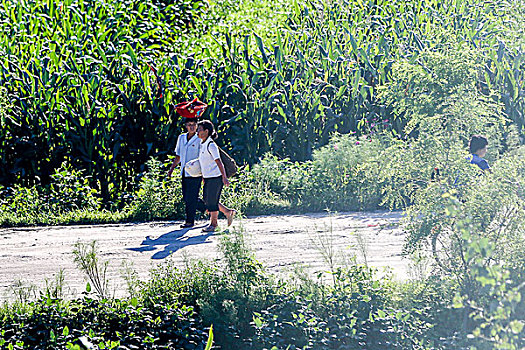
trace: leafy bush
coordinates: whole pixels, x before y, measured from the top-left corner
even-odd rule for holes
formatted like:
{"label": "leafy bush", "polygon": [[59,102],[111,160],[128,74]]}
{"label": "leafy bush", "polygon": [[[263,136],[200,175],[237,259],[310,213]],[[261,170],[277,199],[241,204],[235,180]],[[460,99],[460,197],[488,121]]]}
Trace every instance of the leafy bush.
{"label": "leafy bush", "polygon": [[404,141],[394,141],[385,152],[384,163],[380,178],[385,194],[383,201],[393,207],[398,206],[405,207],[413,201],[418,189],[424,189],[430,182],[432,172],[450,178],[455,178],[457,169],[453,167],[460,158],[464,157],[471,136],[475,134],[488,135],[491,151],[488,155],[489,161],[496,160],[500,153],[504,151],[511,139],[505,137],[513,128],[507,126],[506,121],[501,112],[501,106],[478,89],[476,77],[481,73],[480,56],[461,45],[450,43],[443,51],[437,52],[429,50],[423,52],[419,55],[417,63],[402,60],[392,66],[396,78],[383,93],[381,97],[385,104],[393,108],[399,122],[404,124]]}
{"label": "leafy bush", "polygon": [[61,224],[91,222],[117,222],[123,219],[120,212],[111,213],[101,209],[101,200],[97,191],[90,186],[82,171],[77,170],[64,163],[52,176],[52,181],[48,188],[37,186],[28,187],[16,186],[12,188],[5,188],[0,194],[0,224],[6,226],[13,226],[43,224]]}
{"label": "leafy bush", "polygon": [[179,217],[183,217],[184,209],[182,198],[181,182],[179,177],[175,176],[166,181],[165,171],[158,160],[152,158],[147,162],[148,170],[140,180],[139,189],[134,200],[129,209],[131,218],[137,220],[149,220]]}
{"label": "leafy bush", "polygon": [[384,146],[380,140],[370,136],[358,138],[352,135],[344,135],[336,134],[330,139],[330,144],[315,151],[310,171],[310,177],[306,183],[307,190],[305,195],[308,199],[310,208],[314,210],[322,210],[327,208],[331,210],[354,210],[375,209],[379,206],[381,198],[381,188],[377,180],[383,159],[388,151],[383,149]]}
{"label": "leafy bush", "polygon": [[239,348],[243,346],[244,338],[251,334],[250,321],[254,310],[258,310],[272,288],[265,276],[264,270],[247,247],[241,232],[224,233],[221,238],[220,249],[224,257],[225,265],[221,264],[198,261],[188,261],[184,270],[180,270],[169,264],[161,266],[153,271],[151,280],[144,286],[142,298],[147,305],[161,304],[179,302],[185,305],[194,305],[196,309],[203,318],[203,322],[208,325],[213,325],[215,338],[224,348]]}
{"label": "leafy bush", "polygon": [[[506,249],[504,237],[510,232],[500,232],[502,237],[495,237],[485,230],[481,236],[477,231],[481,228],[475,222],[477,218],[461,213],[464,209],[462,201],[450,197],[444,200],[444,204],[450,215],[455,217],[454,229],[457,236],[454,243],[461,246],[457,249],[448,251],[449,260],[457,259],[459,249],[462,260],[461,271],[457,269],[444,272],[445,279],[441,280],[447,283],[446,278],[454,277],[457,287],[453,307],[460,311],[455,313],[462,318],[461,324],[457,328],[460,335],[458,344],[466,345],[477,348],[506,349],[520,349],[524,346],[525,305],[522,298],[525,281],[522,262],[517,268],[516,261],[522,261],[522,257],[514,258],[515,251],[508,251],[509,255],[500,255]],[[505,247],[501,249],[502,242]]]}
{"label": "leafy bush", "polygon": [[418,313],[396,308],[393,302],[394,292],[388,279],[375,280],[373,271],[363,266],[356,265],[343,269],[337,269],[334,286],[317,285],[315,294],[303,294],[301,289],[277,294],[270,300],[270,306],[255,314],[253,323],[257,331],[252,343],[255,349],[271,348],[272,344],[278,348],[325,349],[339,348],[366,349],[425,349],[425,334],[433,325],[422,320]]}
{"label": "leafy bush", "polygon": [[64,211],[72,211],[76,209],[95,210],[99,210],[101,199],[95,195],[98,194],[96,190],[90,187],[88,179],[85,176],[83,171],[76,170],[64,162],[61,168],[55,170],[55,174],[51,175],[52,179],[50,187],[50,192],[48,201],[51,205],[53,211],[63,212]]}
{"label": "leafy bush", "polygon": [[208,337],[202,326],[197,320],[193,308],[177,305],[158,305],[147,307],[141,306],[135,298],[128,301],[118,300],[104,300],[98,301],[86,298],[66,303],[50,299],[43,299],[32,303],[30,312],[22,314],[10,313],[4,314],[0,321],[0,347],[27,349],[46,348],[77,349],[97,346],[104,349],[115,349],[119,347],[150,349],[164,349],[168,348],[187,349],[204,349]]}
{"label": "leafy bush", "polygon": [[[262,167],[256,165],[252,167],[245,166],[234,178],[230,178],[231,186],[222,189],[221,202],[228,207],[234,208],[241,214],[253,215],[273,213],[281,213],[290,211],[292,207],[290,203],[283,194],[275,191],[271,188],[267,186],[264,179],[259,179],[259,175],[255,172]],[[261,161],[265,163],[265,158]]]}
{"label": "leafy bush", "polygon": [[[437,181],[419,194],[414,205],[407,210],[407,229],[410,235],[407,241],[406,250],[411,252],[421,247],[430,247],[442,269],[446,272],[465,277],[464,273],[476,259],[476,255],[467,254],[468,247],[466,239],[462,237],[459,225],[468,218],[471,231],[483,240],[488,240],[495,244],[496,249],[490,258],[494,263],[505,263],[519,266],[523,264],[521,257],[525,248],[523,244],[525,217],[524,207],[525,203],[522,191],[524,185],[522,172],[525,172],[525,163],[522,157],[518,155],[505,157],[495,163],[490,173],[480,174],[481,170],[460,158],[458,166],[459,171]],[[451,212],[445,199],[452,194],[457,196],[457,210]]]}

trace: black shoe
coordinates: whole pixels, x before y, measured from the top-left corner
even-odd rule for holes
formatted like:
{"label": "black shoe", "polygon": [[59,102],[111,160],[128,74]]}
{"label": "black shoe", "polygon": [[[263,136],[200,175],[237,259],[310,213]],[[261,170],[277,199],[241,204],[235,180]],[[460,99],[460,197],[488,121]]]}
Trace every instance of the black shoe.
{"label": "black shoe", "polygon": [[181,228],[189,228],[194,226],[194,224],[192,223],[183,223],[185,224],[181,224],[180,227]]}

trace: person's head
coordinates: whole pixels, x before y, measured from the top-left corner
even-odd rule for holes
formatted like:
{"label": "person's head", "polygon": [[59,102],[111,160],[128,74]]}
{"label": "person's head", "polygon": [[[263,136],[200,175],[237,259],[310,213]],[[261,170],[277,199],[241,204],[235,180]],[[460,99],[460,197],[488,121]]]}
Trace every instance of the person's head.
{"label": "person's head", "polygon": [[183,121],[184,126],[186,130],[189,134],[195,134],[197,130],[197,118],[184,118]]}
{"label": "person's head", "polygon": [[211,121],[207,120],[203,120],[197,123],[197,129],[198,137],[204,141],[205,140],[209,137],[213,138],[211,139],[215,139],[217,138],[217,134]]}
{"label": "person's head", "polygon": [[471,154],[475,154],[481,157],[485,156],[487,152],[487,149],[488,141],[486,137],[479,135],[473,135],[470,141],[469,148]]}

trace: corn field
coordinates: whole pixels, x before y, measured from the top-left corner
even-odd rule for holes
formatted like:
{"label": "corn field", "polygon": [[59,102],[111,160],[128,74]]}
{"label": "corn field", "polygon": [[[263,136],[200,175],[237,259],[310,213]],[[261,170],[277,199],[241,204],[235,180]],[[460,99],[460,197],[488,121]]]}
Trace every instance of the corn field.
{"label": "corn field", "polygon": [[48,184],[50,176],[64,161],[86,171],[93,186],[99,189],[105,202],[129,190],[151,156],[164,158],[173,151],[181,127],[173,105],[196,96],[211,105],[206,114],[218,127],[221,142],[238,161],[253,164],[266,152],[299,161],[311,158],[313,150],[327,143],[332,133],[369,133],[369,123],[389,120],[388,127],[401,135],[408,116],[396,116],[377,96],[395,80],[391,68],[396,61],[408,60],[417,64],[419,51],[436,50],[452,43],[465,43],[479,51],[485,67],[479,75],[478,88],[503,103],[506,117],[523,133],[524,113],[524,5],[522,1],[426,0],[393,0],[293,1],[286,19],[271,37],[260,37],[257,32],[244,36],[227,35],[216,39],[222,53],[207,48],[191,51],[191,41],[198,40],[203,30],[212,30],[214,22],[206,22],[207,3],[196,1],[125,0],[116,2],[87,0],[1,0],[0,5],[0,81],[5,101],[0,121],[0,184]]}

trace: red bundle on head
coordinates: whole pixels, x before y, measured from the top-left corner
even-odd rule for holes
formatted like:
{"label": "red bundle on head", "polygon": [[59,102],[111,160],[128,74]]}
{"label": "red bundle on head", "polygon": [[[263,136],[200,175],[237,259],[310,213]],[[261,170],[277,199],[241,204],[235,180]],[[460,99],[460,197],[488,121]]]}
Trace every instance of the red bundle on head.
{"label": "red bundle on head", "polygon": [[198,98],[193,99],[195,100],[189,101],[185,101],[180,103],[175,106],[176,111],[181,117],[189,119],[194,119],[201,117],[204,112],[208,106],[208,105],[198,100]]}

